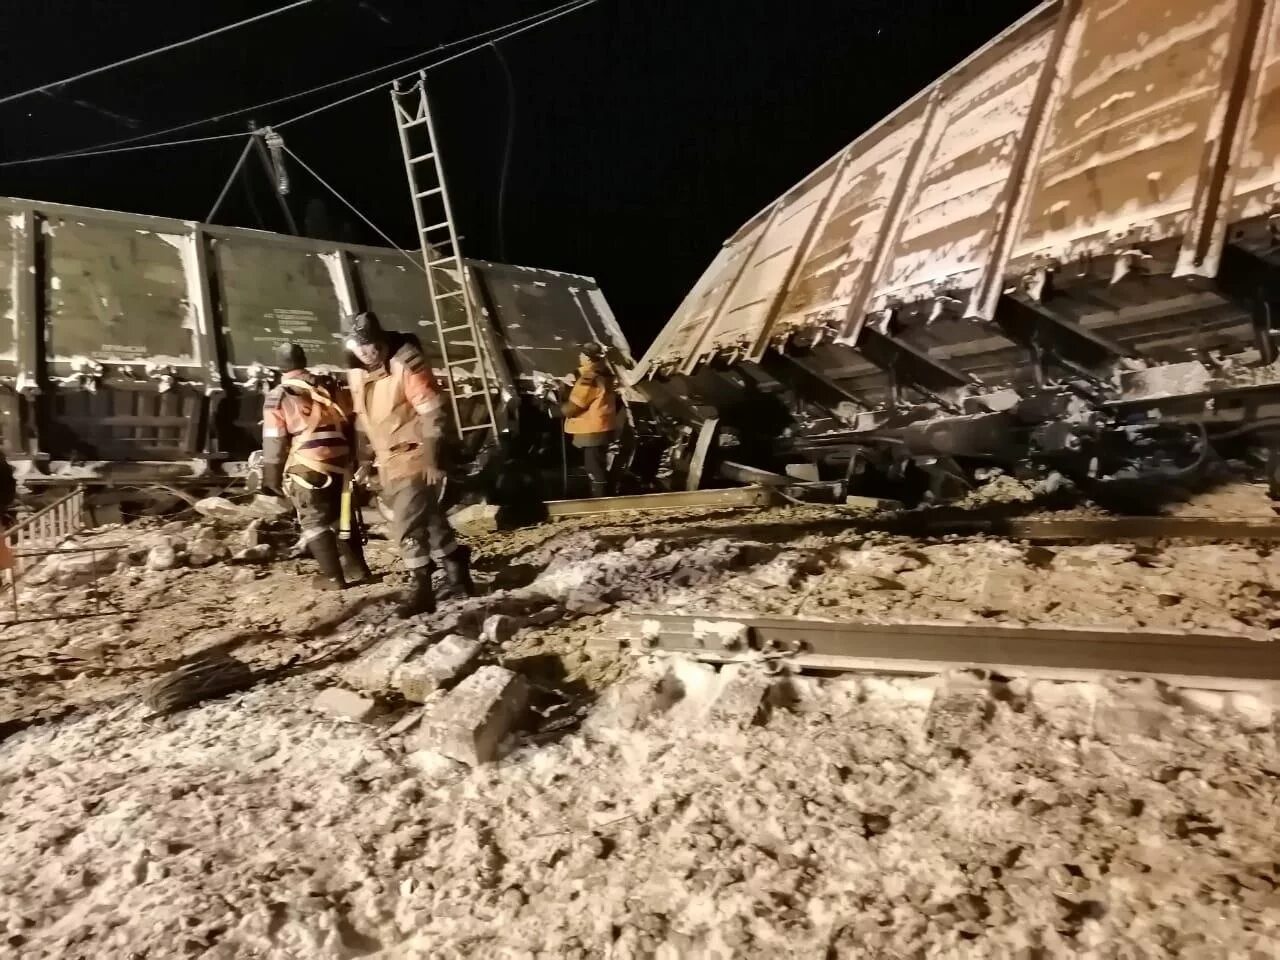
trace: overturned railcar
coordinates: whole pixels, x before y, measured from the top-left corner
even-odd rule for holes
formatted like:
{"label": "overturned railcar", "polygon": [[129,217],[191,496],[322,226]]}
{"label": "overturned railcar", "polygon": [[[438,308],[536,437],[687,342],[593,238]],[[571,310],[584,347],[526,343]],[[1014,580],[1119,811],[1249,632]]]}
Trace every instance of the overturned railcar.
{"label": "overturned railcar", "polygon": [[1114,480],[1146,470],[1188,470],[1214,449],[1268,459],[1274,494],[1280,468],[1280,367],[1277,362],[1280,246],[1280,3],[1275,0],[1054,0],[1039,7],[834,156],[732,235],[633,372],[635,383],[658,405],[692,425],[685,457],[691,484],[711,482],[717,461],[750,461],[769,468],[809,460],[826,479],[923,476],[935,491],[961,490],[983,464],[1058,470],[1083,481]]}
{"label": "overturned railcar", "polygon": [[[262,397],[280,373],[272,367],[274,346],[289,339],[303,345],[313,366],[342,365],[342,318],[365,308],[377,311],[387,327],[417,333],[446,386],[467,390],[467,371],[455,367],[445,379],[437,331],[420,265],[396,250],[340,244],[257,231],[15,199],[0,199],[0,446],[25,483],[219,481],[244,475],[250,454],[260,448]],[[504,433],[517,431],[521,406],[537,400],[547,380],[572,374],[581,342],[602,342],[623,367],[631,362],[629,349],[596,283],[585,276],[468,260],[467,276],[491,367],[489,381]]]}

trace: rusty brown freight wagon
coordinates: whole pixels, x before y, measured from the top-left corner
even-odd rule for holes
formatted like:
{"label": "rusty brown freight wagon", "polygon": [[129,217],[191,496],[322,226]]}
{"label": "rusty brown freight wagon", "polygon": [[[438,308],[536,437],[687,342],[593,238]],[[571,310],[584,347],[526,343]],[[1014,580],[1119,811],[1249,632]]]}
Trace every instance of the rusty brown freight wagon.
{"label": "rusty brown freight wagon", "polygon": [[[342,317],[361,309],[375,309],[389,327],[417,333],[438,368],[440,347],[420,264],[396,251],[139,215],[0,197],[0,448],[28,484],[223,480],[243,475],[249,454],[260,447],[262,396],[274,379],[273,348],[286,339],[302,343],[313,365],[342,365]],[[590,339],[607,345],[618,360],[629,361],[628,347],[595,281],[583,276],[468,260],[468,277],[491,361],[489,381],[504,430],[516,432],[522,400],[536,398],[548,379],[573,373],[579,344]],[[454,367],[442,382],[468,385],[467,371]]]}
{"label": "rusty brown freight wagon", "polygon": [[[1280,209],[1280,3],[1275,0],[1065,0],[1043,4],[830,159],[731,236],[636,368],[636,381],[656,402],[694,426],[688,442],[763,466],[808,459],[828,477],[856,477],[871,463],[899,477],[910,467],[924,468],[936,489],[961,489],[981,463],[1049,466],[1092,480],[1203,461],[1209,447],[1269,449],[1272,476],[1280,465],[1280,369],[1277,365],[1277,213]],[[690,483],[708,482],[715,458],[697,457]]]}

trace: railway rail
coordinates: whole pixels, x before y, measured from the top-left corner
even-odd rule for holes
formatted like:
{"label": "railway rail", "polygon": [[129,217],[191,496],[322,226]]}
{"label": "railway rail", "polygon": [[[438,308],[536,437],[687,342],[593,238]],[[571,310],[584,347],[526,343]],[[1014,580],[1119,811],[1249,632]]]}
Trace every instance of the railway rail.
{"label": "railway rail", "polygon": [[755,661],[810,670],[930,675],[954,670],[979,669],[1007,676],[1030,676],[1050,680],[1093,680],[1101,677],[1152,678],[1177,686],[1198,689],[1274,693],[1280,690],[1280,645],[1232,634],[1174,632],[1137,628],[1063,627],[937,622],[870,623],[803,618],[780,618],[722,612],[687,615],[637,614],[620,623],[613,636],[597,641],[602,647],[651,653],[686,655],[705,662],[724,663]]}
{"label": "railway rail", "polygon": [[[1158,541],[1162,540],[1217,541],[1247,540],[1280,541],[1280,517],[1144,516],[960,516],[945,508],[934,513],[896,510],[891,506],[868,516],[868,507],[892,502],[866,499],[865,504],[850,507],[830,506],[831,515],[809,521],[797,521],[797,526],[816,526],[886,532],[923,537],[986,535],[1039,543]],[[749,511],[787,503],[775,488],[764,486],[746,487],[574,500],[551,501],[546,504],[548,520],[637,512],[660,513],[671,510],[709,509]],[[713,529],[693,525],[670,531],[671,536],[687,540],[715,533]]]}

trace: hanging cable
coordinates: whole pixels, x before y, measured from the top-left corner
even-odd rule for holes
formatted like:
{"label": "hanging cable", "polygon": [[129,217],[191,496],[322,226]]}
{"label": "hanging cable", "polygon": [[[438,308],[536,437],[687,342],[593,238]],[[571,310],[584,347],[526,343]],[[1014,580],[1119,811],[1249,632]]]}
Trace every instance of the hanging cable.
{"label": "hanging cable", "polygon": [[[150,149],[235,139],[244,136],[242,132],[225,134],[151,143],[85,152],[73,156],[78,157],[86,157],[101,156],[131,152]],[[4,168],[17,165],[34,162],[32,158],[21,160],[13,160],[0,162],[0,168]],[[56,157],[49,157],[41,159],[63,159]]]}
{"label": "hanging cable", "polygon": [[[332,81],[267,101],[230,110],[222,113],[134,136],[41,156],[8,161],[0,165],[7,165],[92,155],[97,151],[136,143],[156,137],[179,132],[210,123],[215,123],[246,113],[254,112],[298,99],[447,50],[462,44],[519,27],[534,20],[574,8],[582,4],[582,0],[570,1],[540,13],[462,38],[437,45],[402,58]],[[384,84],[380,84],[375,89],[382,89]],[[356,96],[363,96],[367,91],[363,91]]]}
{"label": "hanging cable", "polygon": [[499,182],[497,205],[497,220],[498,254],[500,260],[506,262],[505,219],[506,195],[516,122],[516,96],[512,74],[497,42],[489,42],[504,74],[506,89],[507,125]]}
{"label": "hanging cable", "polygon": [[410,254],[398,245],[382,230],[367,217],[335,188],[321,177],[316,171],[309,166],[290,148],[282,142],[281,149],[291,157],[301,168],[312,176],[319,184],[325,188],[392,247],[424,273],[425,269],[419,258]]}
{"label": "hanging cable", "polygon": [[252,135],[250,135],[228,178],[209,213],[205,219],[206,223],[212,223],[226,197],[249,155],[254,149]]}
{"label": "hanging cable", "polygon": [[[384,91],[386,87],[384,82],[364,89],[359,92],[272,125],[278,128],[297,122],[364,96],[376,92]],[[582,0],[554,15],[547,15],[536,21],[518,29],[508,31],[495,38],[495,42],[505,40],[595,4],[599,0]],[[432,70],[488,46],[489,40],[467,48],[443,59],[427,65],[423,70]],[[405,74],[395,79],[413,78],[414,74]]]}
{"label": "hanging cable", "polygon": [[28,96],[68,84],[195,43],[239,28],[311,3],[313,0],[296,0],[288,5],[250,17],[198,35],[116,61],[75,75],[26,90],[0,97],[0,105]]}

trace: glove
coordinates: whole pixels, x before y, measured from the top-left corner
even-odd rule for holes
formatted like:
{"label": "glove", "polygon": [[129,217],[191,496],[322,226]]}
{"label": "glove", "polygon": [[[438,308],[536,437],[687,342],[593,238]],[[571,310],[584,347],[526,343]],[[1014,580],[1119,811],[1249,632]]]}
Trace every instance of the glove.
{"label": "glove", "polygon": [[284,476],[284,465],[280,463],[263,464],[261,488],[263,493],[270,496],[279,497],[283,496]]}
{"label": "glove", "polygon": [[353,483],[360,486],[368,486],[372,476],[373,470],[373,466],[368,463],[363,463],[358,466],[353,477]]}

